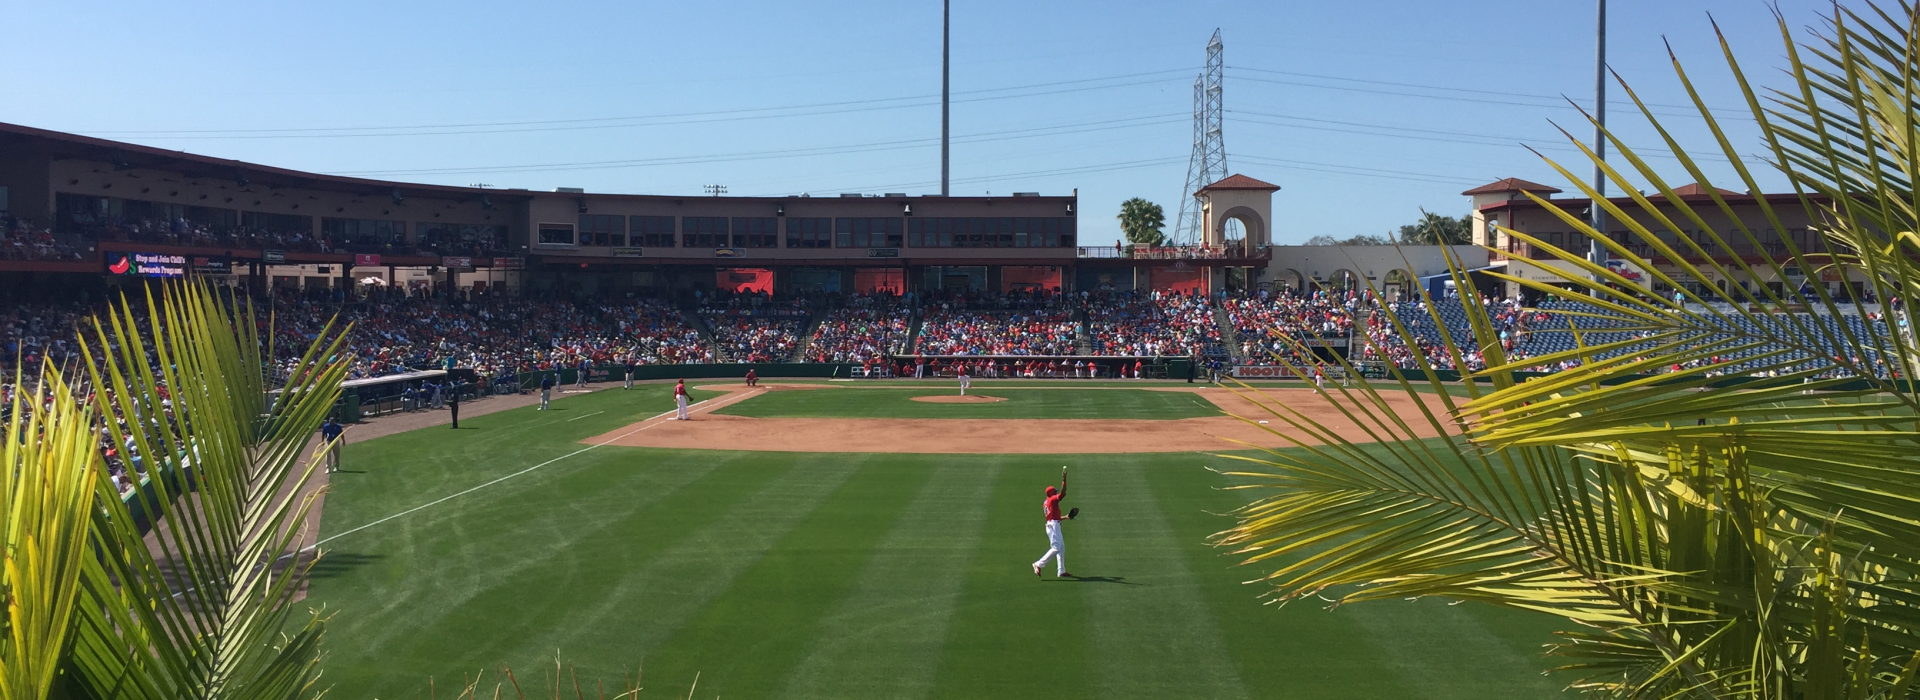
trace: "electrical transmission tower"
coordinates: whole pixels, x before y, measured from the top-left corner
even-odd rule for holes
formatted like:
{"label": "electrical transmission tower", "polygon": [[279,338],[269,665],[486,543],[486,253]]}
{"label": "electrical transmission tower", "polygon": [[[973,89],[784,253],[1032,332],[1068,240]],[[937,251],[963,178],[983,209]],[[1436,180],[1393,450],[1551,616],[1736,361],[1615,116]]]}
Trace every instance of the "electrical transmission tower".
{"label": "electrical transmission tower", "polygon": [[1223,45],[1217,28],[1207,46],[1207,59],[1203,73],[1197,77],[1194,89],[1194,131],[1192,153],[1173,241],[1177,245],[1195,245],[1204,239],[1202,211],[1193,196],[1200,188],[1225,178],[1228,174],[1223,137],[1222,83],[1223,79]]}

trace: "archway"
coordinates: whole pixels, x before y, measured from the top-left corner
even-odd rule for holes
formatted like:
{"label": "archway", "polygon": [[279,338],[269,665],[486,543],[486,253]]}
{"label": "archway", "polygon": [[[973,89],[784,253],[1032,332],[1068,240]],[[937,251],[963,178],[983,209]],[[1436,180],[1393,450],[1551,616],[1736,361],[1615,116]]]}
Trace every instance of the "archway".
{"label": "archway", "polygon": [[1383,283],[1382,293],[1386,302],[1396,302],[1406,298],[1415,293],[1414,289],[1415,279],[1411,273],[1402,269],[1393,269],[1387,275]]}
{"label": "archway", "polygon": [[1345,269],[1338,269],[1329,275],[1324,285],[1327,290],[1339,292],[1350,292],[1362,287],[1359,277],[1355,272]]}
{"label": "archway", "polygon": [[1242,175],[1234,174],[1201,188],[1194,194],[1199,200],[1203,222],[1202,245],[1225,247],[1232,245],[1243,250],[1255,249],[1269,245],[1271,238],[1269,230],[1271,195],[1280,187]]}
{"label": "archway", "polygon": [[1273,282],[1273,289],[1277,292],[1283,290],[1296,294],[1303,294],[1311,291],[1308,286],[1306,276],[1297,269],[1286,268],[1279,270]]}
{"label": "archway", "polygon": [[1269,238],[1265,218],[1260,211],[1245,205],[1237,205],[1213,217],[1218,230],[1213,238],[1230,249],[1256,248],[1266,245]]}

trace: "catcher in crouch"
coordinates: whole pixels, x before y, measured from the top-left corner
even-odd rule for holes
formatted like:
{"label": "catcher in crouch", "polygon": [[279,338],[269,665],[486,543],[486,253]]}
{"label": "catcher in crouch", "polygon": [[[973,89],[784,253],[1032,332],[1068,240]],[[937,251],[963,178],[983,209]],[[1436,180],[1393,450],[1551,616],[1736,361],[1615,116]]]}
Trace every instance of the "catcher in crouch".
{"label": "catcher in crouch", "polygon": [[1067,485],[1067,469],[1063,466],[1061,482],[1059,487],[1047,486],[1045,490],[1046,496],[1044,500],[1045,530],[1049,545],[1049,549],[1040,559],[1032,564],[1032,570],[1036,576],[1040,576],[1043,568],[1049,559],[1056,561],[1056,576],[1062,578],[1073,577],[1066,569],[1064,561],[1064,544],[1061,531],[1061,520],[1077,517],[1078,508],[1074,508],[1063,517],[1060,508],[1060,502],[1064,497]]}

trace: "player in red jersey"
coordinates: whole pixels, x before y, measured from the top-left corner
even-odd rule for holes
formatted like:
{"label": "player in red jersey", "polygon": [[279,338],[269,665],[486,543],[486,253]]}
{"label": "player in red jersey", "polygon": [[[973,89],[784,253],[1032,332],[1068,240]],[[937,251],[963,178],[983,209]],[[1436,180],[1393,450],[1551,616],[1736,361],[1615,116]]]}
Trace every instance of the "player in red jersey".
{"label": "player in red jersey", "polygon": [[675,420],[690,420],[688,409],[688,396],[684,382],[684,379],[680,379],[675,388],[676,416]]}
{"label": "player in red jersey", "polygon": [[1044,565],[1051,559],[1056,562],[1056,577],[1067,578],[1072,576],[1066,569],[1064,561],[1064,543],[1061,531],[1061,522],[1065,517],[1061,511],[1060,502],[1064,497],[1067,484],[1066,467],[1063,466],[1061,483],[1057,490],[1052,485],[1045,488],[1046,497],[1043,503],[1045,518],[1045,530],[1049,544],[1049,549],[1040,559],[1032,564],[1032,570],[1036,576],[1040,576]]}

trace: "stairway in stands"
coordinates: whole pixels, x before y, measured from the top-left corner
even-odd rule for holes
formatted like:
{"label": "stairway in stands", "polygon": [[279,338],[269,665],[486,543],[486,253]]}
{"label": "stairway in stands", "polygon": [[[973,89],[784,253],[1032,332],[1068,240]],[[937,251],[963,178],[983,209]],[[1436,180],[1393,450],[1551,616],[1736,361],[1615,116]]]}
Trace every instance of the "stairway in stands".
{"label": "stairway in stands", "polygon": [[696,330],[708,345],[712,352],[716,363],[728,363],[733,361],[717,340],[714,333],[704,320],[694,309],[683,307],[679,310],[685,321]]}
{"label": "stairway in stands", "polygon": [[788,362],[806,362],[811,345],[820,326],[830,312],[824,305],[817,305],[811,308],[809,318],[803,330],[800,334],[792,355],[785,360]]}
{"label": "stairway in stands", "polygon": [[916,349],[918,336],[922,327],[923,318],[918,304],[916,304],[911,311],[908,323],[908,332],[902,347],[899,352],[900,355],[912,355]]}
{"label": "stairway in stands", "polygon": [[1095,354],[1090,330],[1090,320],[1084,306],[1076,306],[1076,352],[1081,355],[1088,356]]}
{"label": "stairway in stands", "polygon": [[1237,337],[1237,332],[1230,315],[1223,302],[1213,307],[1213,314],[1215,322],[1221,334],[1222,341],[1225,346],[1232,361],[1237,364],[1245,360],[1240,341]]}

